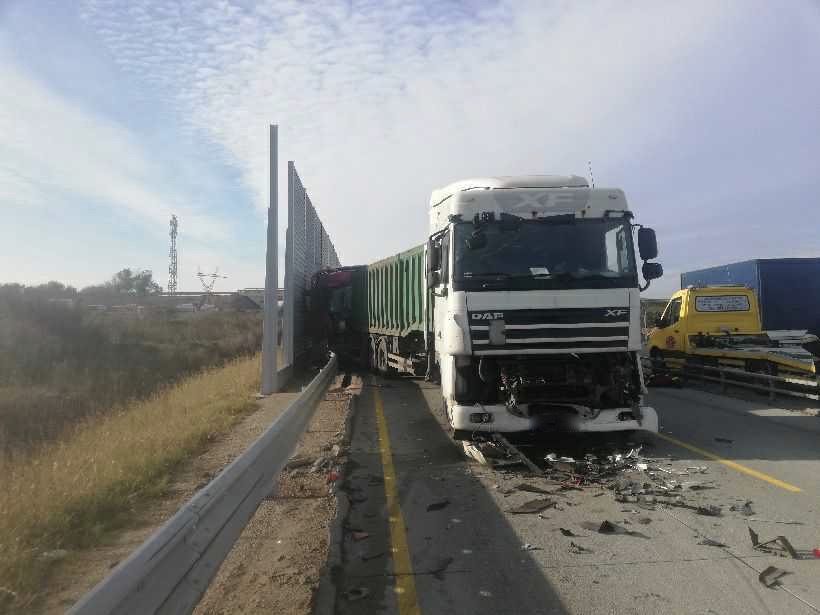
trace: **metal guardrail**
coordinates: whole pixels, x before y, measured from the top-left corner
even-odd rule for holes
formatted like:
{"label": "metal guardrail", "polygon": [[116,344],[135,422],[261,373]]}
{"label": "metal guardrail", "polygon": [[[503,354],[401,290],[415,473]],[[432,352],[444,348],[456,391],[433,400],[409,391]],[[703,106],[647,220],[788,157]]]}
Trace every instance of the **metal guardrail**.
{"label": "metal guardrail", "polygon": [[286,463],[310,420],[320,398],[336,371],[336,357],[332,356],[328,363],[299,396],[255,442],[177,512],[171,519],[140,546],[107,577],[68,611],[68,615],[151,614],[179,614],[192,612],[234,544],[264,498],[272,492],[275,479]]}
{"label": "metal guardrail", "polygon": [[[808,379],[778,376],[733,368],[712,366],[700,364],[695,365],[686,363],[685,359],[671,358],[665,358],[663,362],[666,366],[663,371],[679,373],[684,380],[690,378],[719,383],[721,387],[721,391],[725,393],[727,386],[733,386],[766,392],[771,400],[775,399],[777,394],[816,400],[820,400],[820,381],[816,379]],[[657,369],[650,357],[642,357],[643,365],[653,370]],[[784,385],[791,385],[795,388],[783,388]]]}

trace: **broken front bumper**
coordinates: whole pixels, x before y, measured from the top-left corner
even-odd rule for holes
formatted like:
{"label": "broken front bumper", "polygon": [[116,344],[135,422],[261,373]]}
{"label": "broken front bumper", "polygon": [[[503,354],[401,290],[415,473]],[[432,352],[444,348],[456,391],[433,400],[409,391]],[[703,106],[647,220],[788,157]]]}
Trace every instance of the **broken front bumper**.
{"label": "broken front bumper", "polygon": [[632,408],[620,408],[601,410],[596,418],[585,418],[579,411],[575,416],[565,417],[558,423],[547,415],[525,417],[514,415],[503,405],[453,405],[450,412],[450,420],[454,429],[463,431],[504,433],[534,431],[613,432],[617,431],[640,430],[658,433],[658,417],[655,410],[648,406],[640,406],[642,416],[638,419],[632,418]]}

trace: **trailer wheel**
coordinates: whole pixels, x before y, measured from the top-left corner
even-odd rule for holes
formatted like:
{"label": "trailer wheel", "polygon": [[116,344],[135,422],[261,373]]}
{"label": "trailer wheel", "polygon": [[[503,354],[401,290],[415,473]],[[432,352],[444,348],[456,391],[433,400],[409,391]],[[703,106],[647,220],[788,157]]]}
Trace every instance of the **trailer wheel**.
{"label": "trailer wheel", "polygon": [[395,371],[389,366],[388,359],[387,343],[385,338],[380,338],[377,343],[377,368],[380,374],[385,377],[391,376]]}

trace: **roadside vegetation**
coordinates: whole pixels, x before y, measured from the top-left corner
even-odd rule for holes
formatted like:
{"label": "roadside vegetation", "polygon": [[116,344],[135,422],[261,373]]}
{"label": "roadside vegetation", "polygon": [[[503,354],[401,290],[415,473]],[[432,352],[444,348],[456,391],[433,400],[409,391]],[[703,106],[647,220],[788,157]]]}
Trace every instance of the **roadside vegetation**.
{"label": "roadside vegetation", "polygon": [[245,414],[256,408],[254,394],[258,391],[260,367],[259,355],[230,360],[224,365],[187,378],[144,399],[118,406],[104,415],[79,419],[67,437],[43,444],[35,451],[27,454],[0,456],[0,476],[4,477],[0,497],[0,613],[4,602],[12,600],[14,609],[25,609],[43,587],[50,567],[56,558],[70,557],[70,551],[100,544],[112,529],[122,526],[137,507],[163,493],[173,469],[182,461],[204,448],[211,439],[226,431]]}
{"label": "roadside vegetation", "polygon": [[136,399],[144,399],[166,386],[203,369],[220,365],[231,359],[256,353],[261,345],[261,315],[257,312],[216,312],[182,313],[156,308],[98,311],[88,306],[106,300],[109,304],[138,302],[140,298],[158,292],[159,287],[150,279],[150,272],[133,273],[124,269],[108,283],[79,291],[55,282],[35,287],[0,285],[0,456],[15,455],[68,436],[74,425],[88,417],[105,415],[114,407]]}

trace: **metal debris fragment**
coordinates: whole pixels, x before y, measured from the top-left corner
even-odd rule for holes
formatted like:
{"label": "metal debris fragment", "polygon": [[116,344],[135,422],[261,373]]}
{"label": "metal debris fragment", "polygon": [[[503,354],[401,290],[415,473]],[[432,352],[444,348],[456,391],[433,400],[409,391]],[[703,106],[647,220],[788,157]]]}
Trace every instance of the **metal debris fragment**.
{"label": "metal debris fragment", "polygon": [[780,585],[780,578],[789,573],[786,571],[773,566],[769,566],[759,574],[759,581],[768,588],[772,588]]}
{"label": "metal debris fragment", "polygon": [[716,547],[724,548],[728,546],[715,540],[707,538],[703,539],[696,544],[700,545]]}

